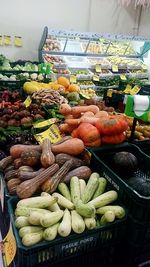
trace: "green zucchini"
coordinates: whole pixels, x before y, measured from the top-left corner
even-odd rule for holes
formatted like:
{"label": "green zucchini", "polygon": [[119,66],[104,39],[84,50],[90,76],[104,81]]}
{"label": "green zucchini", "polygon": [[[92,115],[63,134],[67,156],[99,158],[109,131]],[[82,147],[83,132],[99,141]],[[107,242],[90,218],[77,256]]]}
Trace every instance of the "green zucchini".
{"label": "green zucchini", "polygon": [[81,198],[83,202],[84,203],[85,203],[89,202],[92,198],[98,186],[99,182],[99,174],[97,173],[92,173],[90,177],[83,193]]}
{"label": "green zucchini", "polygon": [[36,196],[38,197],[33,197],[20,200],[17,204],[17,207],[21,207],[21,206],[25,207],[38,208],[47,208],[51,206],[52,204],[56,203],[56,201],[57,199],[53,197],[50,198],[49,196]]}
{"label": "green zucchini", "polygon": [[115,217],[119,219],[121,219],[125,217],[125,209],[123,207],[115,205],[114,206],[108,205],[109,206],[104,206],[97,209],[96,212],[96,213],[101,215],[105,214],[105,212],[109,211],[113,211],[115,213]]}
{"label": "green zucchini", "polygon": [[58,234],[63,237],[64,237],[68,236],[71,232],[71,215],[69,210],[67,209],[65,209],[62,221],[61,222],[59,225],[58,230]]}
{"label": "green zucchini", "polygon": [[83,200],[79,200],[76,204],[75,206],[76,210],[81,216],[89,218],[90,217],[94,217],[95,215],[95,207],[88,203],[85,204],[81,201]]}
{"label": "green zucchini", "polygon": [[41,240],[42,242],[43,236],[43,231],[39,231],[41,232],[36,233],[38,232],[34,233],[27,234],[22,238],[22,242],[24,246],[32,246],[40,242]]}
{"label": "green zucchini", "polygon": [[[56,211],[60,210],[60,208],[58,204],[56,203],[52,204],[49,208],[48,206],[48,210],[52,211]],[[42,191],[41,196],[47,196],[52,197],[49,193],[45,192],[43,192]]]}
{"label": "green zucchini", "polygon": [[93,196],[93,199],[99,196],[104,193],[106,188],[107,182],[107,180],[105,178],[101,177],[98,179],[99,183],[98,186]]}
{"label": "green zucchini", "polygon": [[74,210],[72,211],[71,212],[71,216],[72,228],[75,233],[79,234],[83,232],[84,232],[85,228],[85,223],[82,217],[83,216],[81,216],[77,213],[78,212]]}
{"label": "green zucchini", "polygon": [[115,219],[115,213],[114,212],[109,210],[108,212],[107,210],[101,218],[100,221],[100,225],[105,225],[105,224],[113,222]]}
{"label": "green zucchini", "polygon": [[76,204],[79,199],[80,201],[80,187],[79,178],[77,176],[73,176],[71,179],[70,183],[70,187],[71,197],[73,203]]}
{"label": "green zucchini", "polygon": [[30,224],[28,220],[28,217],[24,216],[20,216],[16,218],[15,223],[16,228],[21,228],[25,226],[29,226]]}
{"label": "green zucchini", "polygon": [[86,184],[85,180],[81,179],[79,179],[80,187],[80,195],[82,196],[83,193],[85,189],[86,185]]}
{"label": "green zucchini", "polygon": [[58,189],[63,196],[67,199],[71,201],[71,197],[70,192],[68,187],[65,183],[61,183],[58,185]]}
{"label": "green zucchini", "polygon": [[40,223],[43,227],[47,227],[46,228],[51,226],[59,222],[62,217],[63,217],[63,213],[64,213],[61,209],[60,211],[52,212],[50,214],[46,214],[40,219]]}
{"label": "green zucchini", "polygon": [[57,235],[59,224],[60,223],[57,223],[45,229],[43,234],[43,238],[48,241],[51,241],[55,239]]}
{"label": "green zucchini", "polygon": [[22,206],[20,206],[16,208],[15,211],[15,215],[16,217],[20,216],[24,216],[28,217],[29,216],[31,212],[35,211],[39,212],[43,214],[47,214],[48,210],[44,209],[36,208],[30,208]]}
{"label": "green zucchini", "polygon": [[73,210],[74,208],[74,204],[63,196],[61,194],[57,193],[53,193],[52,196],[55,196],[53,197],[57,198],[57,203],[62,207],[70,209],[68,210]]}
{"label": "green zucchini", "polygon": [[102,207],[111,203],[117,199],[118,195],[116,191],[112,190],[110,191],[109,191],[105,193],[104,193],[98,197],[90,201],[89,204],[95,205],[93,206],[96,208]]}
{"label": "green zucchini", "polygon": [[20,228],[19,232],[19,236],[22,238],[23,237],[27,234],[36,233],[41,231],[44,229],[40,226],[26,226],[21,228]]}
{"label": "green zucchini", "polygon": [[88,230],[96,228],[96,221],[94,217],[90,218],[84,218],[84,221],[87,229],[90,229]]}

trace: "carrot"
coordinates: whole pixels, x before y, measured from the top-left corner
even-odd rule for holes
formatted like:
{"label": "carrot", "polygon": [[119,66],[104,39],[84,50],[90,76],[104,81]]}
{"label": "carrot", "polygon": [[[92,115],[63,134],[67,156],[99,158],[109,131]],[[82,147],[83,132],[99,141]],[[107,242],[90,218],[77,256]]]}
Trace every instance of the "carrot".
{"label": "carrot", "polygon": [[95,125],[100,119],[99,118],[91,117],[86,117],[82,116],[80,120],[80,121],[85,123],[89,123],[93,125]]}
{"label": "carrot", "polygon": [[94,117],[94,113],[90,111],[85,112],[82,116],[83,117]]}
{"label": "carrot", "polygon": [[70,133],[74,130],[76,126],[70,125],[66,124],[68,123],[63,123],[62,125],[61,123],[59,127],[60,131],[60,132],[65,133]]}
{"label": "carrot", "polygon": [[73,138],[71,139],[66,141],[61,144],[57,145],[52,145],[52,151],[54,154],[65,153],[71,155],[78,155],[83,152],[84,148],[84,144],[83,141],[77,138]]}
{"label": "carrot", "polygon": [[66,119],[65,122],[66,123],[71,126],[76,126],[77,127],[80,123],[80,119]]}
{"label": "carrot", "polygon": [[90,105],[88,106],[80,106],[72,107],[72,111],[70,112],[74,115],[72,116],[79,114],[86,113],[84,112],[90,111],[94,113],[95,115],[98,111],[99,113],[99,108],[95,105]]}
{"label": "carrot", "polygon": [[104,111],[100,111],[96,113],[95,116],[97,118],[108,118],[109,116],[108,112]]}
{"label": "carrot", "polygon": [[73,115],[69,114],[67,115],[65,115],[65,119],[73,119],[74,118]]}
{"label": "carrot", "polygon": [[59,111],[62,115],[66,115],[71,114],[71,107],[67,104],[61,104],[60,107]]}

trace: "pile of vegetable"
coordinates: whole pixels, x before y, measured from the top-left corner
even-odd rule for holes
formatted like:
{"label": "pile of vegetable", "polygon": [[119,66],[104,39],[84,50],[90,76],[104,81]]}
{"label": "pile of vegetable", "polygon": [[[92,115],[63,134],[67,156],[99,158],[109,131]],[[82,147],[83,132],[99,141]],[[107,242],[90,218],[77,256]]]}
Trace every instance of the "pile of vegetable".
{"label": "pile of vegetable", "polygon": [[24,73],[14,74],[9,75],[5,74],[0,74],[0,81],[19,81],[24,80],[22,81],[26,80],[24,81],[28,80],[32,80],[43,81],[44,79],[44,75],[35,73],[22,72]]}
{"label": "pile of vegetable", "polygon": [[[145,140],[150,139],[150,125],[146,124],[147,123],[143,124],[139,122],[137,122],[136,125],[134,133],[133,138],[138,141],[138,140],[142,141]],[[131,132],[133,124],[133,118],[127,117],[129,124],[130,127],[127,132],[127,139],[129,139],[131,135]]]}
{"label": "pile of vegetable", "polygon": [[41,105],[42,106],[60,105],[64,103],[67,103],[68,102],[66,98],[61,95],[58,91],[46,89],[43,89],[38,91],[32,94],[32,98],[36,103]]}
{"label": "pile of vegetable", "polygon": [[[13,103],[18,101],[21,100],[21,96],[20,91],[16,90],[12,91],[9,90],[11,89],[5,88],[0,88],[0,108],[5,108],[5,107],[5,103],[9,103],[10,105],[13,104]],[[4,106],[2,106],[3,104]]]}
{"label": "pile of vegetable", "polygon": [[72,135],[72,137],[79,138],[84,142],[85,146],[90,147],[97,147],[103,144],[118,144],[123,142],[126,138],[125,132],[128,128],[128,121],[124,115],[112,115],[105,111],[100,111],[96,105],[82,106],[71,107],[67,104],[60,105],[60,113],[65,116],[65,121],[59,127],[62,133],[68,133]]}
{"label": "pile of vegetable", "polygon": [[[80,155],[84,150],[84,145],[81,140],[76,138],[64,137],[57,143],[51,146],[49,139],[44,139],[42,145],[23,145],[19,144],[15,145],[10,148],[10,156],[5,158],[0,161],[0,168],[5,172],[4,178],[7,184],[8,189],[11,194],[17,194],[21,198],[26,198],[32,196],[38,190],[42,190],[50,193],[54,192],[58,185],[62,180],[69,182],[72,176],[77,176],[80,178],[87,179],[91,174],[90,167],[86,166],[89,162]],[[75,157],[79,155],[79,158]]]}
{"label": "pile of vegetable", "polygon": [[111,203],[117,200],[118,196],[116,191],[113,190],[105,192],[107,183],[106,178],[100,177],[98,173],[92,173],[87,183],[83,179],[79,179],[77,176],[71,176],[70,185],[68,186],[63,182],[58,185],[58,192],[55,192],[51,195],[43,191],[40,196],[25,199],[18,202],[15,211],[16,218],[15,221],[15,225],[18,230],[24,246],[31,246],[44,240],[50,241],[54,240],[57,236],[66,237],[73,233],[79,234],[87,230],[93,229],[97,227],[101,227],[113,222],[117,219],[121,219],[125,217],[125,211],[123,207],[116,205],[112,205]]}

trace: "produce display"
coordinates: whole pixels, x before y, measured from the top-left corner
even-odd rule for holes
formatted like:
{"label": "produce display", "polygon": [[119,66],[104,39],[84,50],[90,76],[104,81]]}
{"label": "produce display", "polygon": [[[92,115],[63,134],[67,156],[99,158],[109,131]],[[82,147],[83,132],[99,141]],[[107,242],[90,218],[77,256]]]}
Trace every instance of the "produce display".
{"label": "produce display", "polygon": [[126,138],[125,132],[128,128],[128,121],[124,115],[109,115],[107,111],[100,111],[99,107],[96,105],[81,106],[71,107],[67,104],[62,104],[60,107],[60,113],[65,117],[64,123],[59,126],[61,133],[69,133],[75,138],[80,138],[84,142],[85,146],[90,147],[98,147],[102,144],[118,144],[123,142]]}
{"label": "produce display", "polygon": [[[37,249],[48,241],[55,240],[69,236],[79,235],[85,232],[88,238],[88,230],[111,227],[126,217],[129,203],[122,201],[121,194],[122,189],[115,180],[117,176],[136,194],[145,197],[150,197],[149,172],[144,171],[145,166],[134,152],[129,152],[125,149],[120,150],[130,139],[133,126],[133,119],[121,113],[117,113],[119,109],[112,107],[107,99],[111,98],[115,95],[126,95],[125,89],[128,84],[132,87],[143,84],[142,77],[147,74],[147,66],[138,58],[131,44],[123,41],[111,41],[95,37],[92,41],[85,38],[77,36],[70,38],[47,35],[41,54],[41,58],[50,67],[50,72],[42,75],[42,64],[35,64],[31,62],[11,62],[0,54],[0,82],[22,81],[23,86],[17,89],[0,87],[0,164],[1,182],[4,186],[4,198],[13,199],[15,203],[12,207],[12,219],[15,231],[19,236],[23,246],[29,247],[36,245]],[[136,143],[150,141],[150,125],[139,121],[136,125],[133,137]],[[114,152],[108,152],[110,148],[114,148]],[[113,237],[111,230],[108,239]],[[99,158],[100,165],[95,165]],[[71,53],[73,45],[75,54]],[[95,152],[98,156],[94,159]]]}
{"label": "produce display", "polygon": [[61,46],[59,41],[52,37],[50,37],[46,39],[46,42],[44,46],[43,45],[43,50],[46,51],[60,51],[61,50]]}
{"label": "produce display", "polygon": [[44,60],[45,61],[51,63],[57,63],[62,64],[60,63],[65,63],[64,59],[63,58],[63,57],[58,56],[54,56],[47,54],[46,54],[43,56]]}
{"label": "produce display", "polygon": [[36,103],[41,105],[42,106],[47,106],[45,105],[50,106],[56,104],[56,105],[60,105],[64,103],[67,103],[68,102],[66,98],[65,98],[61,95],[60,95],[58,91],[55,91],[47,89],[43,89],[38,91],[32,94],[32,98]]}

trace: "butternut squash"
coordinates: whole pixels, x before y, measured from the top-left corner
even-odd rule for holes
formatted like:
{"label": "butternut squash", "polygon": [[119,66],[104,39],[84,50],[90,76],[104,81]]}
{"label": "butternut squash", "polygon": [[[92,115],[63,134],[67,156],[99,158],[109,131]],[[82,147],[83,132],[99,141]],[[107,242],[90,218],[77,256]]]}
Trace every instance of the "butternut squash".
{"label": "butternut squash", "polygon": [[61,144],[56,145],[52,145],[52,151],[54,154],[65,153],[71,155],[78,155],[83,152],[84,148],[84,144],[83,141],[77,138],[73,138],[71,139],[66,141]]}
{"label": "butternut squash", "polygon": [[21,199],[30,197],[35,193],[42,183],[43,183],[50,177],[59,170],[59,165],[57,164],[53,164],[53,165],[43,171],[43,173],[36,176],[36,177],[29,180],[25,181],[18,186],[16,192],[19,198],[21,198]]}
{"label": "butternut squash", "polygon": [[29,145],[17,144],[13,146],[10,148],[10,154],[12,157],[13,158],[20,158],[22,153],[22,152],[31,150],[35,150],[41,152],[41,148],[42,149],[40,145]]}
{"label": "butternut squash", "polygon": [[7,168],[7,166],[11,164],[13,161],[13,160],[12,156],[7,156],[9,157],[4,158],[1,160],[0,161],[0,169],[5,170],[3,169]]}
{"label": "butternut squash", "polygon": [[63,179],[68,172],[72,166],[72,160],[68,160],[70,161],[65,162],[63,165],[53,176],[49,177],[49,179],[44,182],[42,186],[42,190],[45,192],[47,192],[51,193],[55,191],[58,185]]}
{"label": "butternut squash", "polygon": [[51,143],[49,139],[47,138],[45,139],[44,140],[42,144],[42,154],[40,159],[43,167],[46,168],[52,165],[52,163],[53,165],[55,161],[55,157],[51,150]]}
{"label": "butternut squash", "polygon": [[74,176],[76,176],[80,179],[85,179],[85,180],[89,178],[91,174],[92,173],[90,168],[86,166],[82,166],[80,167],[75,169],[67,173],[67,174],[64,179],[65,184],[66,183],[70,182],[70,179]]}
{"label": "butternut squash", "polygon": [[63,153],[59,153],[61,154],[57,154],[55,158],[56,159],[56,163],[60,166],[61,166],[68,160],[72,159],[73,163],[72,169],[77,168],[81,166],[86,165],[84,161],[76,157],[74,157],[70,155]]}
{"label": "butternut squash", "polygon": [[21,158],[22,164],[30,166],[35,166],[39,164],[40,160],[40,158],[41,154],[37,151],[33,150],[28,150],[30,151],[25,151],[21,153]]}
{"label": "butternut squash", "polygon": [[30,172],[28,171],[18,170],[18,178],[22,180],[23,181],[31,179],[37,176],[38,175],[39,175],[46,169],[42,168],[41,168],[37,171]]}

